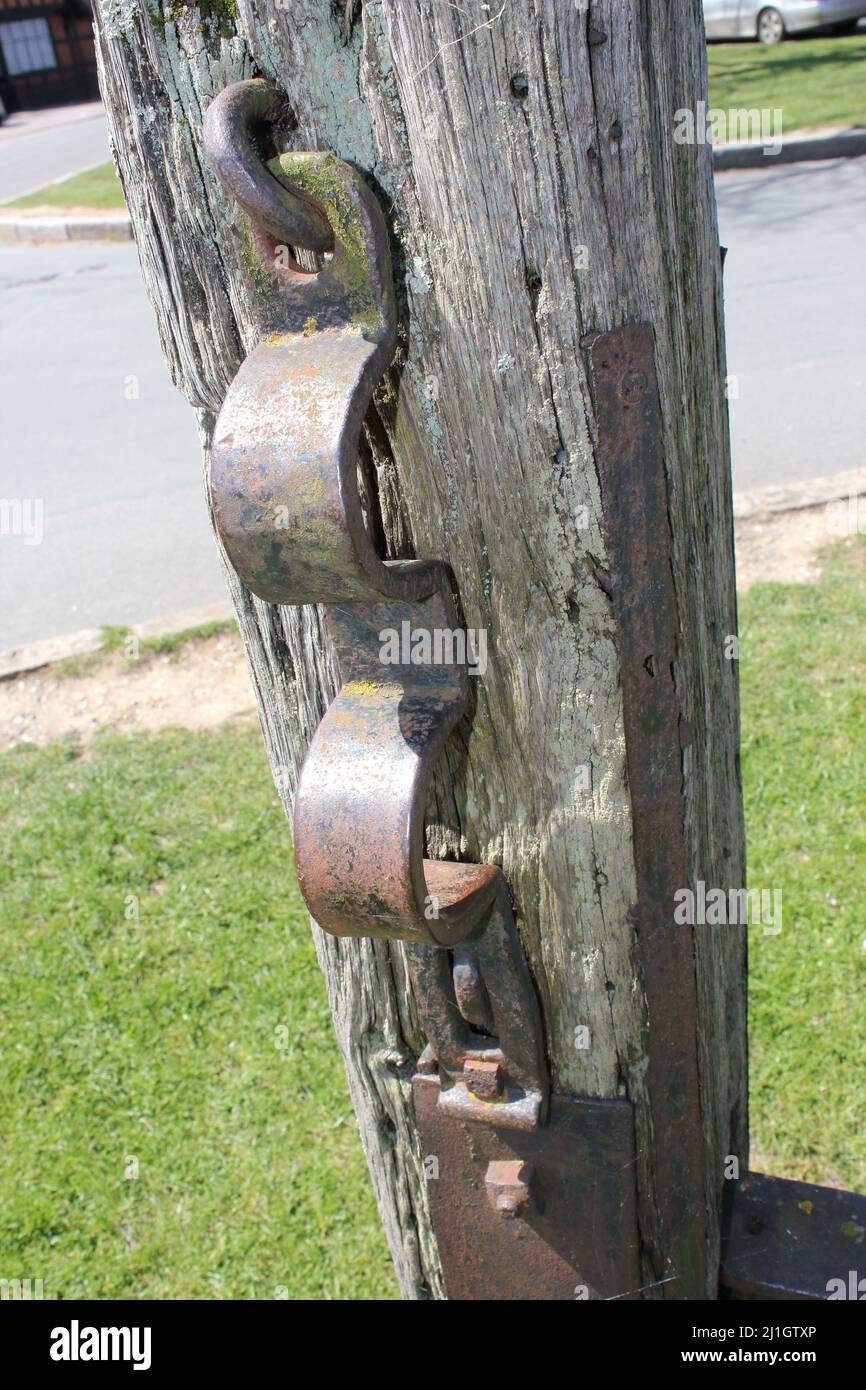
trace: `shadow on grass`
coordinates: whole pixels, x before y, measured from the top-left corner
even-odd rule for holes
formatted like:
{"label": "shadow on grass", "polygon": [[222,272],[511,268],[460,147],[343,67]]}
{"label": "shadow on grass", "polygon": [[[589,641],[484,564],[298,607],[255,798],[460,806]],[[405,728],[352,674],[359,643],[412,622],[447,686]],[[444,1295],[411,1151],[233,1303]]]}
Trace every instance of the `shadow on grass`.
{"label": "shadow on grass", "polygon": [[788,38],[780,47],[766,48],[757,43],[737,43],[709,44],[709,62],[724,76],[735,74],[762,76],[777,69],[790,75],[796,72],[814,72],[823,68],[857,68],[866,61],[866,28],[857,33],[831,38],[803,33]]}

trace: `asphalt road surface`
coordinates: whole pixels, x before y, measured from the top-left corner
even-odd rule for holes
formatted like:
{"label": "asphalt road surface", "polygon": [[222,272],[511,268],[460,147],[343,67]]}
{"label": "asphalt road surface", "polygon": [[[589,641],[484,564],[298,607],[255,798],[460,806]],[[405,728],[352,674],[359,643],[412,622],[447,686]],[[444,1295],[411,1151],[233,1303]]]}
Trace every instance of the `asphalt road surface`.
{"label": "asphalt road surface", "polygon": [[[192,413],[169,381],[132,245],[70,244],[60,246],[0,248],[0,431],[0,498],[43,498],[43,543],[26,545],[24,536],[0,535],[0,649],[86,627],[138,622],[224,599],[225,587],[205,511],[198,440]],[[866,209],[866,159],[724,174],[716,181],[723,241],[730,248],[725,271],[730,372],[735,378],[732,406],[734,489],[742,490],[851,469],[866,464],[866,265],[862,254]]]}
{"label": "asphalt road surface", "polygon": [[169,379],[132,244],[70,243],[62,245],[0,248],[0,498],[42,499],[43,536],[37,544],[36,514],[21,515],[29,535],[0,535],[0,649],[102,624],[128,625],[226,598],[226,588],[206,512],[201,472],[201,454],[194,414]]}
{"label": "asphalt road surface", "polygon": [[866,246],[866,157],[720,174],[716,180],[721,242],[729,248],[725,268],[725,287],[728,361],[734,487],[736,491],[787,483],[866,466]]}
{"label": "asphalt road surface", "polygon": [[12,113],[0,126],[0,203],[14,199],[41,188],[51,182],[105,162],[110,158],[107,122],[101,102],[90,102],[38,111]]}

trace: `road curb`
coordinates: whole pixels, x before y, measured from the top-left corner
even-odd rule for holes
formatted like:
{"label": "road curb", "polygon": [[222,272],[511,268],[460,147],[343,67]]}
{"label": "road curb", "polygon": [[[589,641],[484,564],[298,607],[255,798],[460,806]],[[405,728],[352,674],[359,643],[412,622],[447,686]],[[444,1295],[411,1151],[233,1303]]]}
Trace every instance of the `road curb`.
{"label": "road curb", "polygon": [[[734,524],[765,516],[815,507],[866,494],[866,467],[791,484],[733,493]],[[86,629],[64,636],[22,645],[0,653],[0,681],[49,666],[70,657],[99,651],[105,643],[101,629]],[[229,621],[234,617],[234,609],[230,602],[222,601],[132,626],[129,631],[140,638],[166,636],[214,623]]]}
{"label": "road curb", "polygon": [[[0,653],[0,680],[5,680],[40,669],[75,656],[98,652],[105,645],[102,629],[84,629],[70,634],[17,646]],[[218,622],[225,622],[234,618],[234,609],[230,601],[220,602],[182,611],[166,617],[131,626],[130,633],[141,638],[166,636]]]}
{"label": "road curb", "polygon": [[132,241],[132,228],[130,216],[125,213],[111,216],[71,218],[51,217],[14,218],[0,215],[0,244],[26,244],[97,240]]}
{"label": "road curb", "polygon": [[[866,154],[866,128],[823,136],[796,138],[781,142],[781,148],[775,153],[766,153],[766,145],[752,143],[719,147],[713,150],[713,166],[716,173],[737,169],[761,168],[768,170],[779,164],[857,157]],[[128,241],[133,239],[131,217],[126,213],[111,216],[66,218],[62,217],[7,217],[0,212],[0,244],[37,244],[67,241],[101,240]]]}
{"label": "road curb", "polygon": [[733,506],[735,523],[777,513],[806,509],[866,494],[866,466],[797,483],[768,487],[733,494]]}
{"label": "road curb", "polygon": [[797,138],[782,141],[777,153],[766,153],[766,144],[760,143],[722,146],[714,149],[713,154],[714,171],[719,172],[734,169],[762,168],[768,170],[779,164],[857,157],[866,154],[866,129],[836,132],[829,135]]}

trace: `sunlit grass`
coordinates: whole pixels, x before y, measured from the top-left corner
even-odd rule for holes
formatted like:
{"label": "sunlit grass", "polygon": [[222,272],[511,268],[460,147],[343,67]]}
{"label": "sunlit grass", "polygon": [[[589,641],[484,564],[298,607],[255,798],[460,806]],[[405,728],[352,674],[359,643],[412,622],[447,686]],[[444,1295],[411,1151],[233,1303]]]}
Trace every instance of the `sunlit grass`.
{"label": "sunlit grass", "polygon": [[5,847],[0,872],[1,1086],[0,1091],[0,1277],[42,1279],[46,1298],[363,1298],[395,1296],[395,1285],[369,1182],[310,932],[293,873],[288,828],[272,787],[258,731],[228,728],[216,733],[104,738],[84,757],[70,744],[0,756],[0,810]]}
{"label": "sunlit grass", "polygon": [[108,162],[42,188],[4,205],[8,208],[52,207],[61,210],[72,208],[83,208],[98,211],[119,211],[125,208],[123,192],[113,164]]}
{"label": "sunlit grass", "polygon": [[757,43],[709,44],[709,106],[724,109],[781,108],[784,131],[821,126],[866,125],[866,31],[850,36],[813,39],[792,39],[770,49]]}
{"label": "sunlit grass", "polygon": [[778,937],[753,929],[750,942],[750,1043],[752,1131],[761,1154],[775,1173],[866,1189],[866,1081],[862,1064],[866,1040],[866,762],[862,745],[866,715],[866,544],[852,541],[835,550],[818,586],[763,584],[752,589],[741,603],[741,672],[743,711],[743,759],[750,885],[783,891],[783,927]]}

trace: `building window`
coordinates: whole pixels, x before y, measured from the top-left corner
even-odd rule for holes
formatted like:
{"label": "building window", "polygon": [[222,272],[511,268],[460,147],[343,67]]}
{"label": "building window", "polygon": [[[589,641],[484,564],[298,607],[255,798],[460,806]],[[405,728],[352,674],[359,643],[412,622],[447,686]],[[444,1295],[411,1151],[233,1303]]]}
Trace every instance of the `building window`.
{"label": "building window", "polygon": [[48,22],[45,18],[0,22],[0,44],[8,76],[12,76],[58,67]]}

